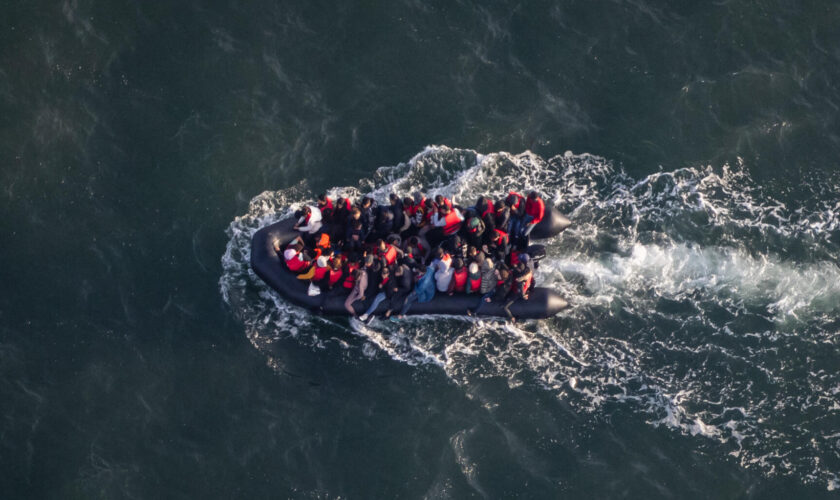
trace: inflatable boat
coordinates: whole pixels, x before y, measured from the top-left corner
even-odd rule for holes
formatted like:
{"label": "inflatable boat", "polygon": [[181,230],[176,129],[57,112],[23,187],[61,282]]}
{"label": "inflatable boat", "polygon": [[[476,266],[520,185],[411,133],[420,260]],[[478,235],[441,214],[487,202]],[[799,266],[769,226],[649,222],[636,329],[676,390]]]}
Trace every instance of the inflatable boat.
{"label": "inflatable boat", "polygon": [[[282,257],[274,249],[275,241],[284,247],[300,233],[293,229],[295,218],[287,218],[257,231],[252,238],[250,262],[252,269],[269,286],[292,303],[328,315],[349,315],[343,305],[347,294],[308,296],[308,281],[298,279],[282,262]],[[551,317],[567,307],[567,301],[555,291],[541,287],[534,287],[528,301],[520,299],[509,308],[516,318],[535,319]],[[451,296],[443,293],[437,293],[431,301],[423,303],[414,302],[406,314],[416,315],[466,315],[467,309],[476,308],[481,297],[476,294],[456,294]],[[560,233],[572,223],[555,209],[546,207],[546,217],[531,231],[531,238],[547,238]],[[502,305],[494,302],[484,304],[478,312],[478,316],[506,316]],[[353,303],[357,314],[363,313],[372,302],[375,293],[366,293],[366,300]],[[385,314],[387,300],[374,311],[375,315]]]}

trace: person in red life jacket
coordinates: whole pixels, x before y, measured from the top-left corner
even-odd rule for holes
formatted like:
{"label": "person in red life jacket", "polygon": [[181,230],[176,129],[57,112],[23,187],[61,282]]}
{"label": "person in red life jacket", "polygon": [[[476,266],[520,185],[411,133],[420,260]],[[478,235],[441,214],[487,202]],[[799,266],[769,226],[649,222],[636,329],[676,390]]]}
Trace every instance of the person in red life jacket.
{"label": "person in red life jacket", "polygon": [[432,223],[436,228],[428,233],[427,238],[431,247],[435,247],[442,241],[458,232],[462,225],[464,218],[457,208],[450,209],[445,206],[440,206],[438,211],[432,219]]}
{"label": "person in red life jacket", "polygon": [[322,289],[320,309],[323,312],[327,300],[347,293],[347,289],[342,286],[344,274],[342,269],[343,265],[343,260],[341,256],[334,256],[329,262],[329,267],[326,275],[320,285]]}
{"label": "person in red life jacket", "polygon": [[495,203],[494,208],[495,213],[494,216],[494,227],[499,230],[506,232],[509,232],[510,216],[510,207],[507,206],[504,201],[500,200]]}
{"label": "person in red life jacket", "polygon": [[342,260],[340,257],[336,257],[331,259],[329,264],[330,268],[327,274],[327,286],[328,290],[334,289],[339,283],[343,274],[342,269]]}
{"label": "person in red life jacket", "polygon": [[424,261],[427,253],[426,249],[418,236],[411,236],[406,241],[404,245],[404,256],[409,257],[416,261]]}
{"label": "person in red life jacket", "polygon": [[453,205],[450,199],[447,198],[442,195],[439,194],[435,196],[435,204],[439,207],[446,206],[449,210],[453,210]]}
{"label": "person in red life jacket", "polygon": [[457,292],[458,293],[466,293],[468,277],[468,271],[462,258],[455,258],[453,264],[452,275],[448,289],[448,293],[450,296]]}
{"label": "person in red life jacket", "polygon": [[302,273],[306,271],[311,264],[304,252],[305,248],[302,241],[298,238],[296,238],[287,247],[283,254],[284,260],[288,269],[294,273]]}
{"label": "person in red life jacket", "polygon": [[532,272],[524,262],[520,261],[514,269],[514,274],[509,294],[507,296],[503,307],[508,318],[515,324],[516,320],[510,310],[510,306],[519,299],[528,300],[533,277]]}
{"label": "person in red life jacket", "polygon": [[356,260],[350,260],[345,266],[343,273],[343,279],[342,284],[343,288],[347,290],[351,290],[354,286],[356,277],[355,271],[359,269],[360,263]]}
{"label": "person in red life jacket", "polygon": [[482,278],[479,261],[477,257],[471,259],[467,268],[467,283],[466,292],[469,294],[479,293],[481,286],[481,276]]}
{"label": "person in red life jacket", "polygon": [[520,256],[525,255],[525,250],[519,245],[514,246],[509,255],[509,264],[511,268],[515,268],[520,261]]}
{"label": "person in red life jacket", "polygon": [[321,212],[323,222],[330,224],[334,223],[334,217],[333,219],[335,209],[333,200],[326,195],[326,193],[321,193],[323,194],[318,195],[316,204]]}
{"label": "person in red life jacket", "polygon": [[381,258],[389,266],[395,264],[398,258],[403,256],[403,251],[394,245],[379,238],[376,245],[377,256]]}
{"label": "person in red life jacket", "polygon": [[490,241],[485,245],[490,249],[491,253],[497,260],[504,261],[509,251],[510,245],[510,240],[507,233],[497,228],[493,232],[492,234],[488,235]]}
{"label": "person in red life jacket", "polygon": [[486,216],[495,214],[494,204],[490,198],[484,196],[480,196],[476,202],[474,207],[477,214],[480,218],[484,219]]}
{"label": "person in red life jacket", "polygon": [[344,304],[345,309],[349,312],[351,316],[355,316],[356,312],[353,306],[356,301],[365,301],[365,294],[368,283],[368,276],[364,269],[360,268],[353,271],[353,284],[352,289],[345,301]]}
{"label": "person in red life jacket", "polygon": [[534,227],[542,221],[545,215],[545,203],[536,191],[531,191],[525,203],[525,212],[523,236],[529,236]]}
{"label": "person in red life jacket", "polygon": [[315,265],[312,269],[313,273],[310,281],[323,290],[329,289],[328,284],[328,276],[330,269],[330,265],[333,255],[333,250],[329,248],[322,251],[321,255],[316,258]]}
{"label": "person in red life jacket", "polygon": [[439,209],[432,199],[425,199],[423,203],[422,210],[423,214],[421,223],[419,227],[418,235],[421,237],[425,237],[425,235],[435,227],[432,221]]}

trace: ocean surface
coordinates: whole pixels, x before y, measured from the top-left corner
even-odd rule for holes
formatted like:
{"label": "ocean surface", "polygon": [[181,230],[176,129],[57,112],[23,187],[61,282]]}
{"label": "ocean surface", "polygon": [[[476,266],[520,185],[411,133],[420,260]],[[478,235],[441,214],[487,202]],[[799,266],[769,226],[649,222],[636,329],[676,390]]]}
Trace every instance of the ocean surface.
{"label": "ocean surface", "polygon": [[[838,498],[840,489],[840,3],[825,1],[421,1],[305,2],[5,1],[0,26],[0,498]],[[446,317],[418,317],[395,323],[317,317],[284,301],[249,270],[250,236],[321,193],[441,192],[468,203],[479,194],[534,189],[571,218],[574,226],[551,240],[536,282],[561,291],[573,306],[554,318],[511,324]]]}

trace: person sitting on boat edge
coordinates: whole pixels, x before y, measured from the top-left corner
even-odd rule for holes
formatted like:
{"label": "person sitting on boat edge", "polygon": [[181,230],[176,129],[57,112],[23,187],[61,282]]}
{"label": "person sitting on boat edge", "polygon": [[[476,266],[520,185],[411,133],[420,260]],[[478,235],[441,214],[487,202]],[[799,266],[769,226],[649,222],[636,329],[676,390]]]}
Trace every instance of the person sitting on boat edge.
{"label": "person sitting on boat edge", "polygon": [[448,288],[448,293],[450,296],[456,293],[465,293],[467,289],[468,271],[464,263],[463,259],[459,257],[454,259],[452,267],[452,274]]}
{"label": "person sitting on boat edge", "polygon": [[449,286],[452,276],[452,270],[451,266],[452,262],[451,256],[445,252],[443,248],[438,247],[435,260],[431,264],[430,268],[434,270],[435,281],[437,290],[441,292],[448,292]]}
{"label": "person sitting on boat edge", "polygon": [[545,215],[545,203],[536,191],[531,191],[529,194],[525,203],[525,217],[523,225],[524,229],[521,236],[529,236],[534,227],[542,221]]}
{"label": "person sitting on boat edge", "polygon": [[312,239],[320,230],[322,226],[322,215],[320,209],[314,206],[305,206],[294,214],[298,219],[297,223],[292,228],[300,232],[301,232],[304,238]]}
{"label": "person sitting on boat edge", "polygon": [[344,303],[345,309],[354,317],[357,315],[353,305],[356,301],[365,301],[365,293],[368,283],[368,277],[366,271],[362,268],[358,268],[353,273],[354,284],[351,292],[347,297]]}

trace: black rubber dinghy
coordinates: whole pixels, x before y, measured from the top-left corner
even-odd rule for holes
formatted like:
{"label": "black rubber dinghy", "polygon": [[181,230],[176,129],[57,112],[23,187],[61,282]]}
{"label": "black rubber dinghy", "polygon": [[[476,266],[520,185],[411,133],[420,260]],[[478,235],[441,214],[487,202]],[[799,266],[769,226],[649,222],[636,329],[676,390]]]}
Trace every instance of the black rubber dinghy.
{"label": "black rubber dinghy", "polygon": [[[295,304],[328,315],[349,315],[343,304],[348,293],[330,293],[313,296],[308,295],[308,281],[298,279],[282,262],[282,257],[272,248],[276,240],[283,248],[299,234],[294,228],[294,218],[288,218],[258,230],[253,236],[251,250],[251,267],[262,280],[286,299]],[[567,301],[553,290],[541,287],[534,287],[528,301],[520,299],[509,308],[516,318],[540,319],[552,316],[569,306]],[[466,315],[466,311],[477,306],[481,296],[475,294],[456,294],[451,296],[437,292],[431,301],[424,303],[414,302],[406,314],[421,315]],[[531,238],[545,238],[556,235],[570,225],[569,220],[557,211],[546,207],[546,217],[532,231]],[[478,312],[478,316],[506,316],[502,305],[495,302],[485,303]],[[371,291],[366,294],[366,300],[353,303],[357,314],[363,313],[371,304],[376,293]],[[384,314],[387,306],[387,300],[374,311],[375,315]]]}

